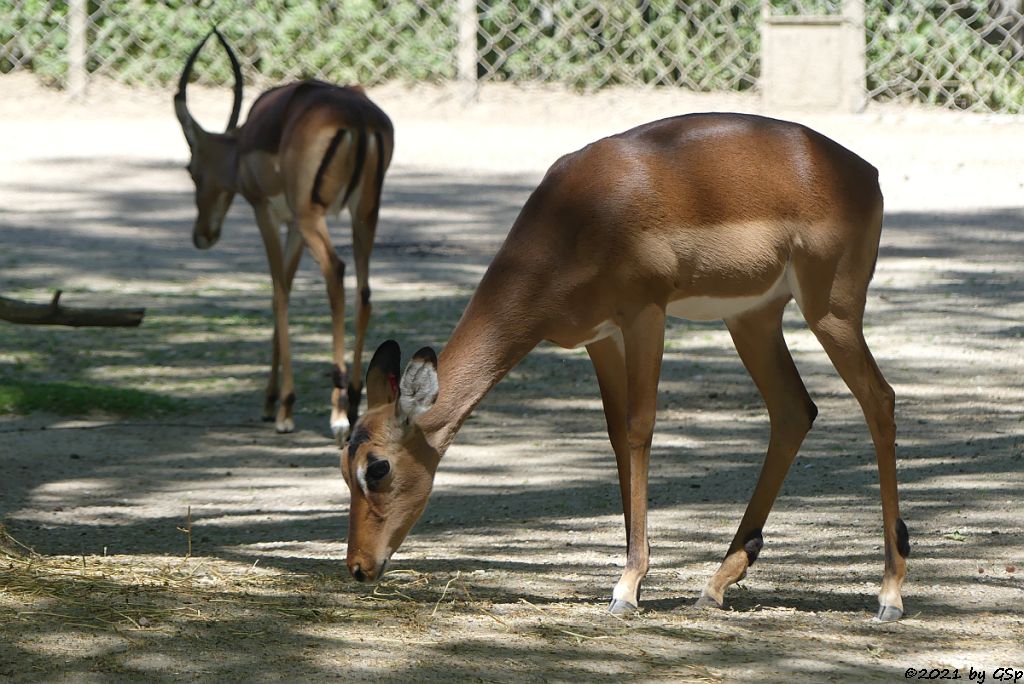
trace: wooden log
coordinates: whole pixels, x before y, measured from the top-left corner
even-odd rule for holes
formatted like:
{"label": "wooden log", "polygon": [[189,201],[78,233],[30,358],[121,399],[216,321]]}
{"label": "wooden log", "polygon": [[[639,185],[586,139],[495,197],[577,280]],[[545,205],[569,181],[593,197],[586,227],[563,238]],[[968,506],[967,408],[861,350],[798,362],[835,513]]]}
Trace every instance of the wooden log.
{"label": "wooden log", "polygon": [[16,324],[31,325],[60,325],[76,327],[138,327],[144,318],[145,309],[113,308],[91,308],[65,307],[59,303],[62,291],[57,290],[49,304],[34,304],[0,296],[0,319]]}

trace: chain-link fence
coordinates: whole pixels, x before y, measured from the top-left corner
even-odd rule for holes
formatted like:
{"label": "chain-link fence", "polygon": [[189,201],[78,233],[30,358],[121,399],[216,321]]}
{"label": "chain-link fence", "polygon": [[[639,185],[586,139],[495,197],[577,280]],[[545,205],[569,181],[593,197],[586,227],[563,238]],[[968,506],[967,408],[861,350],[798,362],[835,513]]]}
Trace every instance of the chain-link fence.
{"label": "chain-link fence", "polygon": [[1024,113],[1024,3],[1019,0],[963,0],[951,2],[913,2],[906,0],[870,0],[866,17],[867,54],[867,85],[869,97],[879,100],[914,101],[956,108]]}
{"label": "chain-link fence", "polygon": [[[259,86],[299,77],[317,77],[338,82],[435,81],[472,78],[481,81],[545,82],[589,90],[615,84],[678,87],[702,91],[743,91],[758,86],[763,0],[350,0],[226,3],[207,0],[0,0],[0,72],[27,68],[50,83],[66,87],[78,72],[132,84],[163,87],[173,83],[191,46],[214,25],[218,25],[238,51],[246,77]],[[1024,0],[769,0],[773,14],[838,14],[844,2],[864,2],[867,65],[864,81],[869,98],[923,103],[981,111],[1024,112]],[[229,78],[229,65],[219,50],[209,49],[197,69],[201,81],[220,83]],[[75,35],[75,7],[81,8],[79,39]]]}

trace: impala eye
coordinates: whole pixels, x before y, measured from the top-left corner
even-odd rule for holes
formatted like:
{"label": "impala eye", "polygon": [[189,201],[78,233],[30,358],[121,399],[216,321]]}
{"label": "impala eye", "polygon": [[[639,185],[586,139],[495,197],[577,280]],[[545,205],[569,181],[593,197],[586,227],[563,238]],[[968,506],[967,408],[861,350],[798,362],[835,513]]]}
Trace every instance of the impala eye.
{"label": "impala eye", "polygon": [[368,464],[366,471],[366,476],[368,485],[372,485],[378,482],[390,473],[390,463],[386,460],[376,460]]}

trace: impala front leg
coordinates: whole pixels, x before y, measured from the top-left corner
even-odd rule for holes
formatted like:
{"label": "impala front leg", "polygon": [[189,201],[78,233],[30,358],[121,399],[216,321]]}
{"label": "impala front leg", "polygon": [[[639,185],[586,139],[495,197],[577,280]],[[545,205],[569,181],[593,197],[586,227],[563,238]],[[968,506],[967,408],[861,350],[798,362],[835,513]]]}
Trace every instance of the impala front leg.
{"label": "impala front leg", "polygon": [[[265,392],[265,398],[262,419],[266,421],[274,420],[277,408],[277,402],[280,396],[279,381],[279,370],[281,362],[280,337],[279,328],[275,318],[275,323],[272,344],[272,360],[270,374]],[[289,227],[285,248],[284,259],[284,287],[286,295],[289,300],[293,281],[302,255],[303,243],[301,235],[292,223]]]}
{"label": "impala front leg", "polygon": [[628,413],[626,403],[627,390],[626,385],[627,376],[624,355],[624,345],[621,332],[617,330],[612,335],[586,346],[596,373],[606,420],[608,434],[615,456],[623,509],[627,547],[629,542],[631,521],[630,462],[630,452],[628,438]]}
{"label": "impala front leg", "polygon": [[[266,252],[272,280],[274,327],[271,369],[266,390],[263,413],[264,421],[273,418],[277,399],[282,397],[275,420],[275,428],[280,434],[294,431],[293,407],[295,396],[290,351],[288,323],[288,306],[291,282],[282,252],[278,224],[268,205],[258,205],[254,210]],[[289,237],[289,255],[295,247]],[[279,367],[282,378],[279,386]],[[301,241],[297,246],[301,251]],[[294,276],[294,266],[290,271]]]}
{"label": "impala front leg", "polygon": [[634,316],[622,329],[627,373],[627,433],[629,453],[630,512],[626,568],[614,589],[609,611],[617,616],[632,613],[638,609],[641,584],[648,571],[650,551],[647,532],[648,490],[648,466],[656,414],[657,394],[663,351],[665,319],[664,309],[656,304],[649,304]]}
{"label": "impala front leg", "polygon": [[331,407],[331,429],[336,437],[343,437],[349,429],[348,413],[347,380],[347,372],[344,359],[345,345],[345,333],[344,329],[345,311],[344,278],[345,264],[338,256],[330,241],[323,212],[315,210],[299,218],[299,226],[304,239],[310,251],[320,267],[326,285],[330,307],[332,325],[333,355]]}

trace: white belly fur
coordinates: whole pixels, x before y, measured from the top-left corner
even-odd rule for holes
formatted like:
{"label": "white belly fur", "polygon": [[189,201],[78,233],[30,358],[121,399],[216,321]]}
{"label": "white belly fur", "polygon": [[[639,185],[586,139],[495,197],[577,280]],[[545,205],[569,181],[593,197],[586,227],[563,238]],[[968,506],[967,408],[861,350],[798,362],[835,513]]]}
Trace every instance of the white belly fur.
{"label": "white belly fur", "polygon": [[716,297],[702,296],[681,298],[670,302],[666,308],[666,313],[675,318],[703,321],[726,319],[756,309],[773,300],[791,293],[787,270],[764,292],[756,295],[733,297]]}
{"label": "white belly fur", "polygon": [[621,339],[621,334],[616,324],[610,320],[601,323],[590,333],[586,339],[572,346],[571,348],[578,348],[586,346],[592,343],[606,338],[613,334],[618,334]]}
{"label": "white belly fur", "polygon": [[[792,293],[799,300],[795,277],[790,277],[791,269],[787,268],[767,290],[757,295],[734,297],[709,297],[705,296],[681,298],[670,302],[666,308],[666,312],[670,317],[704,321],[725,319],[756,309],[773,300]],[[601,323],[592,330],[585,340],[575,344],[571,348],[583,347],[599,340],[615,335],[620,348],[623,348],[621,332],[613,321],[608,320]]]}

